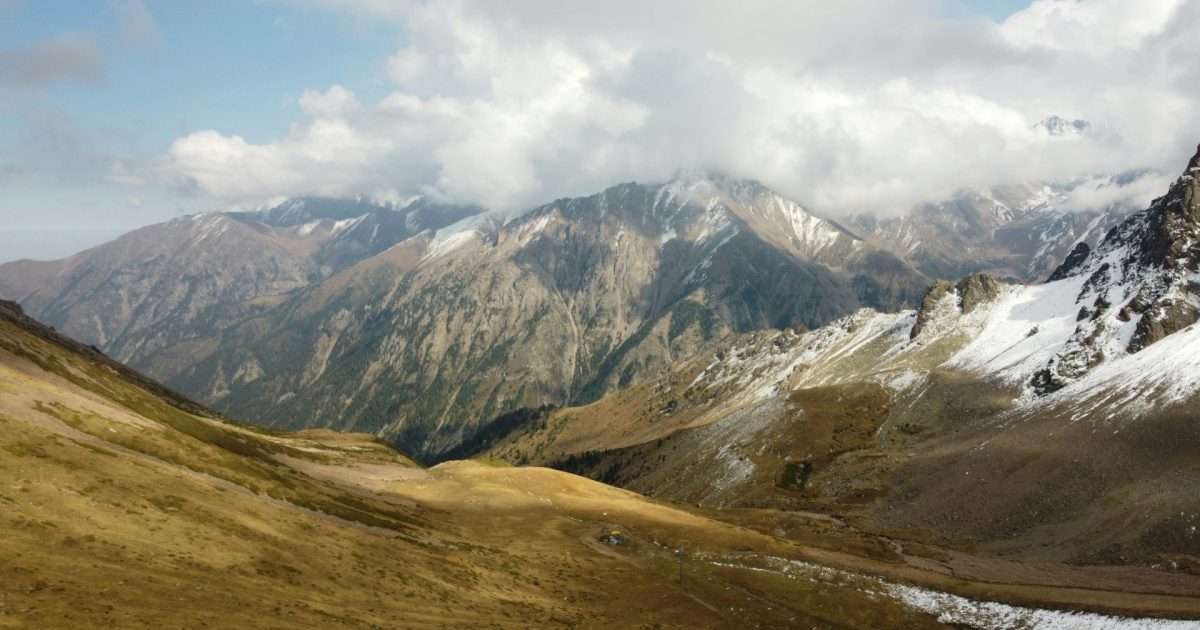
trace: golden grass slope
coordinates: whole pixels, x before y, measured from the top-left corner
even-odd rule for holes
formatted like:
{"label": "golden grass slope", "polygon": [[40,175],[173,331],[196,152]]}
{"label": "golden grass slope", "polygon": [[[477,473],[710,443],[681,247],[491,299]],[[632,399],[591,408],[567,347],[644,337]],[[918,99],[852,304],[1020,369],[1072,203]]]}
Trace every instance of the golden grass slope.
{"label": "golden grass slope", "polygon": [[[798,558],[799,548],[774,537],[684,512],[580,477],[545,469],[453,462],[427,470],[369,436],[310,431],[293,434],[264,433],[181,409],[67,346],[44,328],[31,335],[29,322],[6,313],[0,319],[0,612],[0,627],[735,627],[934,627],[935,617],[863,592],[858,583],[813,584],[759,568],[768,558]],[[614,527],[629,537],[629,544],[608,548],[595,540]],[[674,548],[686,549],[685,583],[676,585]]]}

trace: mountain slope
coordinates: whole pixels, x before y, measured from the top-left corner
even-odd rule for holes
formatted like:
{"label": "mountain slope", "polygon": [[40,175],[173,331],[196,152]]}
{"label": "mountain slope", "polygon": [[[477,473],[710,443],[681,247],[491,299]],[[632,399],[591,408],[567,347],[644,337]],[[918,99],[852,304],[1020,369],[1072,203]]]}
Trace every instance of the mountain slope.
{"label": "mountain slope", "polygon": [[400,209],[354,200],[300,198],[260,212],[216,213],[188,216],[138,230],[64,260],[49,262],[21,261],[0,265],[0,296],[17,301],[34,316],[125,361],[138,364],[168,343],[188,339],[205,309],[215,305],[252,303],[272,298],[307,285],[424,230],[439,228],[480,210],[473,208],[442,206],[419,200]]}
{"label": "mountain slope", "polygon": [[563,410],[520,426],[490,445],[490,452],[513,461],[548,463],[661,497],[726,506],[772,506],[843,514],[861,527],[918,540],[952,541],[1019,558],[1087,563],[1140,563],[1194,570],[1200,566],[1200,538],[1195,527],[1200,501],[1190,489],[1200,480],[1194,457],[1200,438],[1193,411],[1200,402],[1200,271],[1200,199],[1196,194],[1200,152],[1167,194],[1111,231],[1093,252],[1082,247],[1045,285],[1009,286],[982,275],[932,285],[919,310],[890,315],[865,310],[816,331],[756,333],[731,339],[714,354],[697,358],[651,381],[584,407]]}
{"label": "mountain slope", "polygon": [[1079,181],[997,186],[962,191],[947,201],[919,205],[903,216],[879,219],[869,216],[853,216],[847,225],[870,242],[895,253],[931,278],[959,278],[975,273],[984,273],[1021,282],[1043,281],[1079,242],[1093,247],[1134,209],[1121,202],[1086,210],[1068,208],[1073,196],[1088,194],[1101,196],[1142,183],[1151,173],[1131,172],[1119,176],[1090,178]]}
{"label": "mountain slope", "polygon": [[[208,216],[209,225],[159,226],[139,241],[130,237],[65,263],[0,266],[0,294],[19,295],[29,311],[228,413],[293,428],[323,426],[374,432],[423,457],[433,457],[482,432],[493,417],[518,408],[584,403],[641,381],[709,348],[727,334],[761,329],[820,326],[864,306],[890,311],[917,306],[928,280],[904,260],[906,256],[937,275],[953,269],[921,253],[962,246],[964,268],[1037,268],[1080,239],[1086,243],[1109,219],[1045,210],[1035,198],[1057,199],[1055,191],[1032,189],[991,194],[991,206],[967,203],[900,222],[843,226],[821,218],[756,183],[696,171],[660,185],[626,184],[586,198],[565,199],[522,213],[487,213],[418,201],[399,212],[358,201],[295,200],[263,212]],[[930,243],[913,250],[914,233]],[[234,274],[227,262],[242,262]]]}
{"label": "mountain slope", "polygon": [[215,314],[209,353],[167,380],[233,414],[269,420],[283,427],[324,426],[376,432],[425,457],[452,447],[480,423],[513,408],[591,400],[614,388],[641,380],[705,348],[729,332],[795,325],[818,325],[868,304],[887,309],[916,302],[926,280],[900,261],[757,184],[704,174],[685,176],[663,185],[624,184],[591,197],[561,200],[518,215],[482,214],[431,235],[420,235],[317,284],[295,292],[266,312],[226,310]]}

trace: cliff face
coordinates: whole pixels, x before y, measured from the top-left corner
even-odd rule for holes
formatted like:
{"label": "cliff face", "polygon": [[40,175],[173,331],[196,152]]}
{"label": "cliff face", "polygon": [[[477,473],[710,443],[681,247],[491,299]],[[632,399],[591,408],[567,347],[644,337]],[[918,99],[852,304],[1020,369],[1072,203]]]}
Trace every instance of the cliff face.
{"label": "cliff face", "polygon": [[1112,230],[1094,252],[1080,252],[1053,274],[1059,280],[1084,280],[1075,300],[1079,307],[1078,325],[1062,352],[1051,360],[1034,378],[1039,392],[1052,391],[1079,377],[1106,359],[1140,351],[1170,335],[1194,324],[1200,317],[1200,201],[1197,194],[1200,160],[1200,151],[1190,161],[1186,170],[1171,186],[1166,195],[1155,200],[1147,210],[1133,215]]}

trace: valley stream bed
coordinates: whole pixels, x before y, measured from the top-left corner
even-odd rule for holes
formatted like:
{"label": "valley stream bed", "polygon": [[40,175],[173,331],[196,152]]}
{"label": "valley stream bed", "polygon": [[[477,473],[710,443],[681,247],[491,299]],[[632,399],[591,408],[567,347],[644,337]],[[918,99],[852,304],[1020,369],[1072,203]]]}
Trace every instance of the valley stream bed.
{"label": "valley stream bed", "polygon": [[896,600],[911,608],[936,616],[939,622],[987,630],[1195,630],[1200,627],[1200,621],[1125,617],[1085,612],[1065,611],[1017,606],[997,602],[976,600],[952,594],[910,585],[892,582],[876,577],[800,561],[768,556],[755,556],[753,565],[727,559],[701,558],[706,562],[719,567],[774,573],[790,579],[855,588],[869,596]]}

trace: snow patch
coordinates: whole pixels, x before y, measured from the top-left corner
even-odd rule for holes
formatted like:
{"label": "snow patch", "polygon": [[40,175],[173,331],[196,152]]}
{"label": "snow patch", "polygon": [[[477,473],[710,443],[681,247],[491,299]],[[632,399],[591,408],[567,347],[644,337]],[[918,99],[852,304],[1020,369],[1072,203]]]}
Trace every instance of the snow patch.
{"label": "snow patch", "polygon": [[767,556],[766,568],[725,561],[707,560],[713,565],[744,570],[778,574],[791,579],[856,589],[869,595],[882,595],[911,608],[937,617],[938,623],[963,625],[984,630],[1127,630],[1180,630],[1196,628],[1196,621],[1147,618],[1132,618],[1084,612],[1043,609],[1011,605],[992,601],[978,600],[916,586],[893,582],[877,577],[796,560]]}
{"label": "snow patch", "polygon": [[944,365],[950,367],[990,373],[1012,382],[1024,382],[1062,350],[1075,330],[1079,306],[1076,299],[1087,278],[1083,276],[1076,276],[1047,284],[1034,286],[1006,287],[993,303],[981,306],[958,323],[964,331],[973,335],[973,339]]}

